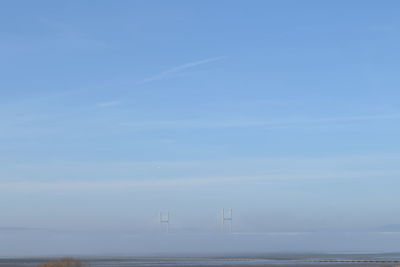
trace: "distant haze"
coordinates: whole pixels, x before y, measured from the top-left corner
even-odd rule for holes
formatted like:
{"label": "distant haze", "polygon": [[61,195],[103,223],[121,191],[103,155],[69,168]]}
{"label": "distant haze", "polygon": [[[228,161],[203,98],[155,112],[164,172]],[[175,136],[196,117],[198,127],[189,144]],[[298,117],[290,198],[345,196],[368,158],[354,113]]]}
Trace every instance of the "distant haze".
{"label": "distant haze", "polygon": [[164,235],[160,234],[147,234],[112,232],[39,232],[31,231],[8,233],[2,231],[0,235],[2,239],[0,256],[61,256],[65,255],[84,256],[220,256],[229,256],[238,255],[242,256],[261,255],[269,253],[357,253],[396,252],[398,243],[400,239],[400,233],[359,232],[297,233],[254,233],[250,234],[240,233],[230,235],[214,234],[193,234],[185,233]]}

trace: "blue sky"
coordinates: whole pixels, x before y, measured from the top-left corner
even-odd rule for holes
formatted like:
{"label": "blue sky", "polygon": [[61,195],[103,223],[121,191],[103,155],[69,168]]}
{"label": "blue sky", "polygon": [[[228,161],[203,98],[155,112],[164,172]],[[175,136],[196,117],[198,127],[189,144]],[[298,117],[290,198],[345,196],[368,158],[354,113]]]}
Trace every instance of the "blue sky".
{"label": "blue sky", "polygon": [[212,229],[217,225],[219,208],[232,207],[237,215],[237,229],[244,231],[294,231],[367,229],[400,222],[397,210],[400,150],[399,68],[400,22],[398,1],[59,1],[5,1],[0,8],[0,139],[0,207],[3,226],[85,230],[90,229],[152,229],[157,227],[157,215],[160,210],[169,210],[176,215],[175,228]]}

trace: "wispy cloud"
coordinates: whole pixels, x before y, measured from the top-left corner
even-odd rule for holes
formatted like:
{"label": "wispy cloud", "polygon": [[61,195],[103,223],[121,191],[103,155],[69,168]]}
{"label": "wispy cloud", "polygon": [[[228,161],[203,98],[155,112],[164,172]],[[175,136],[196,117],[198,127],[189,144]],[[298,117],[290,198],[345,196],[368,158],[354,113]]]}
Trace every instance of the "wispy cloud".
{"label": "wispy cloud", "polygon": [[253,184],[258,185],[270,182],[314,181],[319,180],[342,180],[355,179],[360,181],[370,179],[393,179],[399,176],[400,172],[399,170],[388,171],[384,170],[347,171],[341,170],[320,170],[316,171],[304,170],[299,173],[287,172],[289,173],[277,173],[261,175],[229,176],[215,176],[193,177],[174,179],[158,179],[136,180],[113,180],[91,181],[72,181],[68,180],[58,181],[34,181],[0,182],[0,192],[22,191],[26,192],[49,191],[88,191],[100,193],[111,192],[152,189],[165,189],[211,187],[213,188],[244,184],[249,185]]}
{"label": "wispy cloud", "polygon": [[237,181],[250,180],[249,177],[196,177],[198,178],[182,179],[165,179],[143,180],[138,180],[134,181],[130,180],[109,181],[72,181],[64,180],[66,181],[44,182],[8,182],[0,183],[2,190],[35,191],[60,190],[70,191],[91,190],[99,192],[118,190],[140,189],[147,188],[163,188],[181,186],[188,187],[206,186],[210,184],[227,183],[231,183]]}
{"label": "wispy cloud", "polygon": [[122,101],[116,100],[112,101],[110,101],[98,103],[97,106],[104,108],[120,105],[122,104]]}
{"label": "wispy cloud", "polygon": [[399,177],[400,171],[398,167],[399,155],[368,155],[316,158],[266,158],[199,161],[163,162],[89,162],[83,163],[71,162],[33,163],[29,165],[25,164],[1,164],[0,178],[0,192],[21,191],[69,191],[114,192],[132,190],[210,187],[216,188],[230,185],[253,184],[300,181],[325,180],[352,180],[387,179],[392,180]]}
{"label": "wispy cloud", "polygon": [[138,82],[138,84],[142,84],[162,79],[171,75],[175,73],[178,73],[186,70],[192,68],[202,65],[222,60],[226,58],[221,56],[222,57],[217,57],[209,58],[192,62],[177,66],[173,67],[153,76],[150,77]]}
{"label": "wispy cloud", "polygon": [[251,119],[253,118],[236,120],[169,120],[161,121],[129,122],[122,122],[120,126],[130,127],[134,129],[141,130],[167,129],[172,128],[180,129],[184,128],[203,129],[231,128],[252,127],[286,127],[306,125],[325,125],[338,124],[359,123],[371,121],[390,120],[396,120],[400,119],[400,113],[396,113],[392,114],[365,115],[355,116],[327,117],[312,117],[308,118],[304,117],[262,119]]}

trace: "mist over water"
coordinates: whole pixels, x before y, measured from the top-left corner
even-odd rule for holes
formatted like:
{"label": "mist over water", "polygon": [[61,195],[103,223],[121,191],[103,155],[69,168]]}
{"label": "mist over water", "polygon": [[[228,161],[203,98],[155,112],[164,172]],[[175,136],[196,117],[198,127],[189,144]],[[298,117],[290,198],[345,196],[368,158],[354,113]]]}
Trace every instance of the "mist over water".
{"label": "mist over water", "polygon": [[230,256],[234,255],[245,256],[257,256],[269,253],[367,253],[377,252],[384,253],[398,251],[398,245],[400,241],[400,233],[368,232],[313,232],[261,233],[234,233],[230,234],[216,233],[133,233],[97,231],[87,232],[82,232],[38,230],[2,230],[0,234],[0,256],[4,257],[15,256],[57,256],[66,255],[89,256],[216,256]]}

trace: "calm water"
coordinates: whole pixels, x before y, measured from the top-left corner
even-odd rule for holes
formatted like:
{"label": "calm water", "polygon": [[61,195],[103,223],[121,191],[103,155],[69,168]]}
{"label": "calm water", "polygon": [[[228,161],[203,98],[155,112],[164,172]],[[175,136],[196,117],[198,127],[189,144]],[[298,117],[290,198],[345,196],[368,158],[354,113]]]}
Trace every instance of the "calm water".
{"label": "calm water", "polygon": [[[341,255],[291,255],[251,258],[247,257],[239,258],[152,258],[83,258],[82,260],[86,262],[89,267],[126,267],[130,266],[135,267],[143,266],[144,267],[177,266],[297,266],[363,266],[393,266],[400,265],[400,255],[396,254],[355,254],[351,255],[347,254]],[[0,267],[33,267],[50,260],[49,258],[17,258],[7,259],[0,259]]]}
{"label": "calm water", "polygon": [[249,265],[285,265],[289,264],[293,265],[298,264],[305,264],[309,262],[302,260],[291,260],[257,259],[166,259],[160,260],[136,260],[120,261],[122,260],[114,261],[92,261],[91,265],[96,267],[117,266],[123,267],[128,266],[200,266],[216,266]]}

